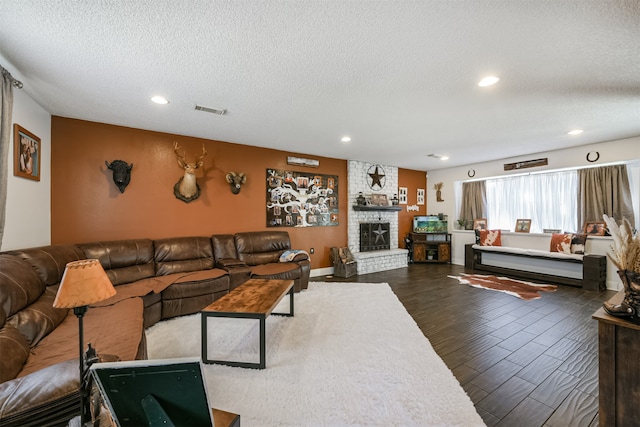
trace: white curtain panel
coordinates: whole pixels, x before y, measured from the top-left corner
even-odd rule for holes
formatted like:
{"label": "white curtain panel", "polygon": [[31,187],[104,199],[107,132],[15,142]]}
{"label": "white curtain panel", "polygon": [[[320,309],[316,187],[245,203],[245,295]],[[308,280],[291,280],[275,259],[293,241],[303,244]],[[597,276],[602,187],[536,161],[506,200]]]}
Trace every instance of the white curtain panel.
{"label": "white curtain panel", "polygon": [[506,178],[486,180],[487,206],[487,221],[490,229],[500,229],[513,230],[517,219],[532,219],[530,232],[541,233],[544,228],[558,229],[569,232],[580,231],[577,222],[577,207],[578,175],[576,170],[551,173],[524,175]]}

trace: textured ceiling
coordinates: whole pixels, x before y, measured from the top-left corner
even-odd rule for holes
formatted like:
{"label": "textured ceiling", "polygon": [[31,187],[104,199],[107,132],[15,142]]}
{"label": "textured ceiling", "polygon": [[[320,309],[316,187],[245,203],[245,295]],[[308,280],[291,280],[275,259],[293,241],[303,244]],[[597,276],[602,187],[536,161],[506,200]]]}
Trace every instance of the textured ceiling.
{"label": "textured ceiling", "polygon": [[[375,162],[424,171],[640,135],[640,0],[556,0],[358,1],[78,0],[0,0],[0,53],[10,64],[1,64],[24,82],[24,90],[53,115],[329,157]],[[476,82],[489,73],[502,77],[498,86],[479,88]],[[228,110],[224,117],[193,110],[195,104]],[[169,98],[170,104],[162,107],[148,101],[156,93]],[[447,163],[426,156],[431,153],[451,156]],[[586,130],[579,136],[565,135],[573,127]],[[350,135],[352,143],[340,143],[342,135]]]}

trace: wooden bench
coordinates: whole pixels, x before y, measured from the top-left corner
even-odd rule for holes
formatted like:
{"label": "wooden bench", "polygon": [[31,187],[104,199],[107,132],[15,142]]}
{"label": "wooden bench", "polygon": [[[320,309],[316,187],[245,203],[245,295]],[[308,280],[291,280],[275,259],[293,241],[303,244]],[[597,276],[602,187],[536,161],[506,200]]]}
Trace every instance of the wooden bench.
{"label": "wooden bench", "polygon": [[[475,270],[485,271],[528,279],[576,286],[589,290],[603,291],[606,287],[606,255],[585,255],[578,257],[563,257],[555,253],[531,250],[524,253],[513,251],[515,248],[503,247],[489,247],[485,248],[472,244],[466,244],[465,249],[465,267]],[[492,262],[496,260],[500,262]]]}

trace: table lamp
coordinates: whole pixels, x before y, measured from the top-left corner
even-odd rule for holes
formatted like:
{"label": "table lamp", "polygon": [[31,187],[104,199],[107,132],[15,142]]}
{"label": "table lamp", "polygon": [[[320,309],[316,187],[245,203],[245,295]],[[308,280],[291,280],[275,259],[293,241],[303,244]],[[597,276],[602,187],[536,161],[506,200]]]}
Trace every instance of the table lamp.
{"label": "table lamp", "polygon": [[67,263],[53,306],[57,308],[73,308],[74,315],[78,317],[79,325],[79,358],[81,409],[81,424],[84,425],[86,418],[86,393],[84,386],[83,328],[83,318],[88,309],[89,305],[105,300],[115,295],[116,291],[101,265],[97,259],[87,259]]}

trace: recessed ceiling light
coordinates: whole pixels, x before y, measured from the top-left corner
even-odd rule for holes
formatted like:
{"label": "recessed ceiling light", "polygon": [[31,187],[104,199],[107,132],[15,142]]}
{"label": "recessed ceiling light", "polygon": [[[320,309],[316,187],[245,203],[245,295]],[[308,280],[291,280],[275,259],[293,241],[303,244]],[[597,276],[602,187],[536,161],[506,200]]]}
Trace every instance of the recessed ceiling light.
{"label": "recessed ceiling light", "polygon": [[482,79],[478,84],[478,86],[483,87],[485,87],[493,85],[497,83],[497,82],[501,79],[495,76],[487,76]]}
{"label": "recessed ceiling light", "polygon": [[447,156],[436,154],[429,154],[426,156],[442,160],[447,160],[450,158]]}
{"label": "recessed ceiling light", "polygon": [[447,160],[450,158],[447,156],[443,156],[442,155],[441,160],[445,161],[443,160]]}
{"label": "recessed ceiling light", "polygon": [[344,142],[350,142],[351,140],[351,138],[347,136],[345,136],[341,138],[341,141]]}
{"label": "recessed ceiling light", "polygon": [[152,102],[163,105],[168,104],[169,102],[167,99],[161,96],[153,96],[151,99]]}
{"label": "recessed ceiling light", "polygon": [[571,135],[577,135],[583,133],[583,130],[581,129],[575,129],[570,131],[566,134]]}

